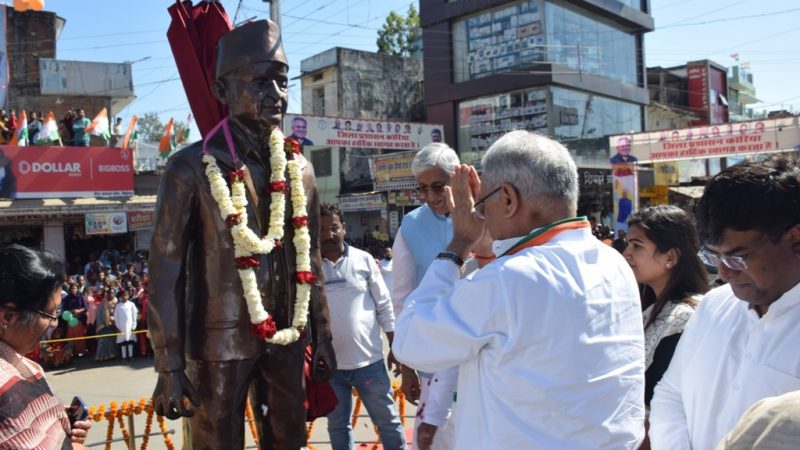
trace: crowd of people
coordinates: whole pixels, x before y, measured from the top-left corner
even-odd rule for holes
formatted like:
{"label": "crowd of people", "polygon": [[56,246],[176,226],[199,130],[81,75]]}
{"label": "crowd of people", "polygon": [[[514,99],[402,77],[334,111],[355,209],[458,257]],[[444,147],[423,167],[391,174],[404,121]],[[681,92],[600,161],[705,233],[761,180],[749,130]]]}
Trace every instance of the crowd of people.
{"label": "crowd of people", "polygon": [[[547,138],[522,131],[506,134],[487,151],[480,176],[444,144],[432,144],[419,151],[412,165],[422,206],[405,216],[392,247],[371,254],[349,244],[341,210],[334,204],[321,204],[320,247],[337,367],[330,381],[339,404],[327,415],[333,449],[353,449],[352,390],[356,388],[380,435],[384,448],[401,450],[407,445],[392,394],[389,370],[401,375],[405,397],[419,406],[412,443],[416,449],[493,448],[499,443],[525,448],[736,449],[767,441],[785,449],[797,444],[798,417],[792,406],[800,387],[800,358],[794,350],[800,316],[800,171],[792,159],[778,155],[761,162],[746,161],[713,176],[692,217],[679,207],[664,205],[643,208],[630,216],[623,247],[602,240],[590,222],[576,215],[577,172],[566,148]],[[150,354],[146,335],[132,332],[147,327],[149,269],[146,255],[107,248],[54,285],[54,293],[28,305],[15,298],[19,262],[0,261],[3,289],[0,363],[27,380],[41,369],[14,356],[35,351],[35,343],[19,344],[6,327],[37,326],[31,336],[102,337],[65,343],[63,350],[101,360]],[[60,415],[49,426],[78,442],[86,436],[83,424],[69,426]],[[706,267],[716,267],[724,286],[709,286]],[[0,259],[12,254],[31,251],[15,245],[0,252]],[[383,357],[383,334],[393,350]],[[0,430],[17,425],[6,419]],[[15,315],[32,310],[30,318]]]}
{"label": "crowd of people", "polygon": [[[85,130],[91,123],[83,108],[74,108],[67,110],[60,120],[55,120],[59,138],[56,142],[49,133],[41,134],[45,127],[45,123],[48,117],[44,112],[31,111],[27,117],[27,137],[29,144],[44,145],[55,145],[85,147],[90,146],[90,133]],[[16,110],[12,109],[9,114],[4,110],[0,110],[0,144],[9,144],[22,125],[21,120],[18,116]],[[117,118],[110,130],[111,140],[106,144],[114,147],[123,134],[121,118]]]}
{"label": "crowd of people", "polygon": [[[32,355],[47,367],[59,367],[69,363],[73,357],[91,357],[98,361],[104,361],[120,357],[124,360],[130,360],[137,356],[153,355],[145,332],[134,334],[134,330],[147,330],[147,319],[149,270],[145,253],[140,251],[128,256],[127,252],[109,248],[98,254],[91,254],[88,261],[83,264],[68,266],[70,273],[62,287],[62,298],[57,327],[48,331],[45,339],[55,342],[42,344],[39,354]],[[60,338],[70,338],[70,340],[58,342]]]}

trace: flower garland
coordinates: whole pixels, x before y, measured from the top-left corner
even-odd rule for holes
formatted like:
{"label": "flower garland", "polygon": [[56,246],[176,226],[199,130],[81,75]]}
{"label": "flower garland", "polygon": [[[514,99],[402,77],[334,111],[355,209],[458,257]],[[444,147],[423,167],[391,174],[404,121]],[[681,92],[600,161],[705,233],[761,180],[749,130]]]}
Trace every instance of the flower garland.
{"label": "flower garland", "polygon": [[[316,282],[316,277],[311,271],[310,251],[311,243],[308,227],[307,200],[302,181],[302,169],[296,159],[287,162],[285,147],[289,146],[289,152],[300,153],[299,142],[286,138],[277,127],[271,134],[269,139],[271,172],[269,189],[270,193],[270,214],[268,231],[264,237],[257,236],[248,226],[246,189],[244,181],[245,173],[243,169],[232,170],[228,173],[231,183],[230,189],[214,157],[205,152],[202,159],[206,166],[205,173],[209,181],[212,196],[218,205],[221,217],[229,228],[234,244],[234,255],[251,323],[251,332],[269,343],[287,345],[298,340],[306,325],[312,283]],[[255,272],[259,265],[258,255],[268,254],[281,245],[284,234],[284,221],[286,206],[287,183],[284,173],[288,170],[291,188],[292,218],[295,231],[293,241],[296,251],[296,278],[297,282],[294,315],[291,325],[277,332],[275,321],[263,307]]]}

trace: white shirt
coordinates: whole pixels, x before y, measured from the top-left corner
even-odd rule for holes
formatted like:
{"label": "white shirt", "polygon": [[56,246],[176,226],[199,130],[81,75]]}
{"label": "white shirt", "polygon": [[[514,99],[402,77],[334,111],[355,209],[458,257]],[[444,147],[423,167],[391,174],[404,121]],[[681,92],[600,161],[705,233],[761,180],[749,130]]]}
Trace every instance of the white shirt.
{"label": "white shirt", "polygon": [[379,261],[381,274],[389,292],[391,293],[392,289],[392,279],[393,261],[390,259],[388,260],[384,258]]}
{"label": "white shirt", "polygon": [[651,403],[650,434],[652,448],[674,450],[692,449],[699,450],[713,449],[752,404],[761,399],[800,389],[800,284],[795,286],[770,306],[767,313],[761,319],[748,303],[735,297],[729,285],[722,286],[706,294],[685,329],[673,357],[669,368],[657,386]]}
{"label": "white shirt", "polygon": [[338,368],[344,370],[352,370],[364,367],[383,359],[383,349],[380,330],[387,332],[394,332],[394,315],[389,294],[374,258],[367,252],[346,245],[344,254],[336,261],[332,262],[325,258],[321,259],[325,278],[325,289],[331,321],[331,329]]}
{"label": "white shirt", "polygon": [[637,286],[631,269],[618,252],[596,240],[587,228],[562,232],[544,245],[523,250],[515,255],[502,257],[460,281],[458,267],[449,261],[435,260],[419,287],[409,296],[398,322],[393,348],[395,356],[403,363],[428,372],[459,366],[458,395],[454,414],[456,439],[455,448],[593,449],[636,449],[644,435],[644,346],[642,316]]}

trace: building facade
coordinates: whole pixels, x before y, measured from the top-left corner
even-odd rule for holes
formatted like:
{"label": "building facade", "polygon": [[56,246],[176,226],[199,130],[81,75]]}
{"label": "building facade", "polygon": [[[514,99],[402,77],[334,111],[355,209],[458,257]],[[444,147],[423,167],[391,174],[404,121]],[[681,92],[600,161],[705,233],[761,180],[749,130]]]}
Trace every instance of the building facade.
{"label": "building facade", "polygon": [[[322,123],[334,123],[333,128],[340,128],[365,137],[367,141],[377,142],[376,135],[389,136],[390,128],[399,130],[394,136],[425,130],[426,138],[430,140],[430,132],[426,124],[423,100],[423,71],[422,60],[336,47],[301,61],[302,113],[308,119],[305,123],[310,137]],[[376,190],[373,163],[376,157],[404,150],[398,149],[390,150],[377,143],[371,147],[316,145],[305,148],[303,153],[314,164],[322,201],[341,204],[348,227],[348,236],[366,248],[374,241],[373,235],[394,236],[399,220],[405,208],[417,204],[412,185],[390,190]],[[283,128],[290,129],[292,123],[286,123]],[[319,145],[323,141],[310,139]]]}
{"label": "building facade", "polygon": [[[524,128],[548,135],[567,145],[580,168],[606,170],[610,168],[607,135],[644,130],[648,99],[643,52],[643,34],[654,29],[648,0],[504,0],[460,0],[456,1],[420,0],[425,79],[425,104],[429,121],[443,124],[448,143],[460,153],[463,162],[479,165],[483,152],[504,132]],[[581,198],[580,213],[599,212],[611,202],[600,194],[611,187],[593,185]],[[591,180],[606,180],[594,172]]]}
{"label": "building facade", "polygon": [[483,0],[444,2],[433,0],[421,0],[421,13],[425,75],[425,103],[430,121],[444,123],[448,141],[470,162],[476,162],[486,148],[503,132],[522,128],[550,135],[571,147],[579,164],[604,160],[608,157],[593,141],[613,133],[642,130],[644,126],[644,107],[648,101],[642,51],[642,34],[653,29],[653,19],[648,15],[649,2],[528,0],[520,1]]}
{"label": "building facade", "polygon": [[[1,150],[7,155],[14,154],[25,156],[11,161],[8,167],[16,178],[16,192],[0,200],[0,245],[16,242],[47,249],[63,256],[70,262],[88,260],[88,255],[111,245],[118,249],[146,249],[149,243],[158,179],[154,165],[143,169],[134,160],[138,158],[134,149],[36,147],[28,149],[2,146]],[[47,112],[52,111],[58,121],[68,109],[83,108],[90,119],[105,107],[111,118],[134,99],[131,63],[103,63],[57,59],[56,43],[66,21],[51,11],[17,11],[2,4],[0,12],[5,17],[0,49],[8,55],[7,70],[0,74],[3,78],[2,107],[5,111]],[[104,188],[95,169],[103,170],[119,171],[119,177],[130,180],[123,191],[112,191]],[[99,165],[93,155],[120,159],[115,164]],[[107,143],[100,137],[92,136],[92,147],[107,147]],[[24,187],[39,193],[19,192]],[[60,180],[54,172],[65,172]],[[70,184],[64,180],[79,180]],[[41,158],[32,163],[30,158]]]}

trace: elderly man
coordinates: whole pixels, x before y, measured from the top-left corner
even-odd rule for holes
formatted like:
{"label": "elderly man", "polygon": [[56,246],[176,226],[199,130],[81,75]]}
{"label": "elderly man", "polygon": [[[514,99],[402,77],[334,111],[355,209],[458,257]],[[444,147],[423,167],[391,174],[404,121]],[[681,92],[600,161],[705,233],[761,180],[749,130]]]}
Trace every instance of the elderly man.
{"label": "elderly man", "polygon": [[[394,258],[391,294],[396,317],[402,310],[406,297],[418,286],[429,266],[452,238],[452,222],[449,205],[444,194],[446,186],[450,185],[451,171],[460,162],[454,150],[442,143],[433,143],[424,147],[415,155],[411,168],[418,185],[416,191],[422,206],[410,212],[404,217],[393,247]],[[402,367],[402,389],[408,399],[420,402],[415,423],[414,444],[415,450],[442,450],[452,448],[451,427],[445,427],[451,412],[457,376],[457,368],[453,367],[438,373],[422,372],[418,375],[414,367]]]}
{"label": "elderly man", "polygon": [[720,278],[729,283],[707,293],[686,328],[667,371],[657,386],[651,403],[650,432],[652,449],[713,449],[727,433],[732,430],[743,413],[757,401],[800,389],[800,354],[797,350],[800,335],[800,171],[789,158],[778,156],[761,163],[745,162],[722,171],[708,184],[696,210],[699,233],[706,246],[699,254],[706,264],[718,266]]}
{"label": "elderly man", "polygon": [[[455,413],[455,448],[596,449],[635,449],[644,437],[644,343],[639,295],[633,274],[619,252],[593,238],[588,221],[576,215],[578,193],[577,170],[566,148],[554,141],[526,131],[512,131],[489,147],[482,161],[482,181],[472,166],[460,165],[454,173],[451,202],[455,236],[431,265],[419,287],[409,296],[397,324],[393,352],[401,362],[428,372],[459,366],[458,397]],[[494,237],[495,261],[459,281],[463,262],[486,230]]]}
{"label": "elderly man", "polygon": [[[150,313],[148,317],[159,377],[153,397],[157,412],[170,418],[189,415],[194,449],[242,449],[244,436],[244,404],[250,386],[258,420],[262,419],[261,448],[296,450],[306,446],[304,368],[306,333],[310,336],[313,352],[312,376],[325,380],[336,369],[325,296],[312,276],[322,273],[318,244],[319,222],[319,199],[311,164],[282,146],[285,142],[274,132],[287,108],[287,64],[277,25],[264,19],[243,25],[223,35],[219,41],[214,95],[229,108],[229,116],[207,135],[205,141],[190,145],[170,158],[160,185],[151,251]],[[183,402],[187,396],[198,408]],[[305,325],[310,312],[310,328]],[[307,215],[296,215],[305,208]]]}

